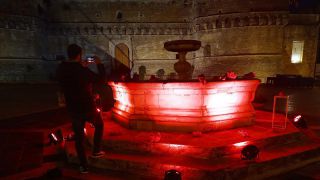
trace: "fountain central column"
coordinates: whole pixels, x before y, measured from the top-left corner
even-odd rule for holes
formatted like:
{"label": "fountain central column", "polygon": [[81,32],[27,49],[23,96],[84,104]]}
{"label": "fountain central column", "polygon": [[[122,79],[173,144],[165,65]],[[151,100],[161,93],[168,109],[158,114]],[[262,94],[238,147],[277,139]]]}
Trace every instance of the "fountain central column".
{"label": "fountain central column", "polygon": [[194,69],[194,68],[190,63],[186,61],[186,56],[187,52],[178,52],[179,60],[174,65],[174,69],[178,74],[179,80],[184,80],[191,79],[192,77],[192,73]]}
{"label": "fountain central column", "polygon": [[190,51],[194,51],[199,49],[201,45],[201,42],[196,40],[173,40],[175,41],[171,41],[165,42],[164,47],[166,50],[179,53],[178,54],[179,60],[174,65],[174,69],[177,73],[178,74],[179,80],[188,80],[192,78],[192,75],[194,68],[190,63],[186,61],[186,54]]}

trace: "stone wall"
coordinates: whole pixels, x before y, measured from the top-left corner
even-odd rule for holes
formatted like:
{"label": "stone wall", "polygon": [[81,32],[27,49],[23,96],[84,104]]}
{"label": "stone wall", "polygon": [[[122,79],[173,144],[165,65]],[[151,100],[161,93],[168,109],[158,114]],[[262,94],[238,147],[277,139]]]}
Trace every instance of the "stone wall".
{"label": "stone wall", "polygon": [[267,76],[271,76],[282,70],[278,68],[283,55],[283,41],[284,27],[287,23],[287,17],[285,12],[270,13],[268,12],[261,12],[257,13],[238,13],[222,15],[215,15],[198,18],[196,20],[194,32],[194,36],[202,42],[202,48],[196,52],[196,62],[195,75],[204,73],[207,76],[213,76],[224,75],[225,72],[232,71],[240,75],[250,72],[255,72],[258,78],[265,82]]}
{"label": "stone wall", "polygon": [[54,2],[49,10],[50,18],[49,16],[50,21],[57,22],[78,22],[78,23],[91,21],[94,22],[133,22],[137,23],[142,22],[182,22],[189,16],[191,4],[183,1],[114,1],[68,1],[59,0]]}
{"label": "stone wall", "polygon": [[[319,16],[310,14],[289,15],[289,24],[285,27],[284,44],[284,55],[282,61],[282,68],[283,73],[292,74],[299,74],[304,76],[313,77],[315,69],[317,54],[319,34]],[[304,41],[304,46],[302,63],[296,64],[292,64],[291,61],[292,45],[292,41]]]}
{"label": "stone wall", "polygon": [[45,22],[39,14],[39,12],[44,12],[38,8],[40,8],[37,0],[23,1],[23,2],[16,0],[8,1],[10,0],[3,0],[1,6],[1,12],[3,12],[0,17],[0,37],[1,41],[0,48],[0,82],[31,82],[48,81],[51,68],[46,60],[47,48]]}
{"label": "stone wall", "polygon": [[[102,57],[106,65],[107,71],[111,72],[111,61],[115,55],[115,46],[121,42],[129,48],[129,58],[131,62],[132,73],[138,72],[140,66],[146,66],[147,75],[155,74],[159,69],[163,69],[166,75],[174,74],[173,65],[176,61],[176,54],[165,50],[162,45],[166,41],[180,39],[196,39],[202,41],[202,46],[199,51],[187,53],[187,59],[195,68],[193,78],[202,73],[208,76],[222,75],[230,69],[240,75],[253,71],[264,82],[268,76],[279,74],[300,74],[304,76],[313,76],[314,67],[316,59],[317,45],[319,30],[319,12],[313,11],[296,14],[288,11],[288,0],[264,0],[254,1],[232,0],[204,0],[194,1],[190,0],[178,1],[173,0],[131,1],[108,1],[96,0],[92,1],[84,0],[67,1],[63,0],[51,1],[48,5],[47,1],[33,0],[22,3],[6,0],[5,7],[0,8],[5,15],[0,17],[0,36],[2,40],[0,53],[2,68],[0,81],[16,81],[20,79],[27,81],[34,79],[49,79],[54,76],[54,72],[59,58],[66,55],[66,46],[71,43],[77,43],[83,47],[86,55],[96,54]],[[290,60],[293,40],[301,40],[305,41],[303,62],[299,64],[292,64]]]}
{"label": "stone wall", "polygon": [[41,81],[48,81],[48,75],[46,71],[50,69],[46,69],[45,63],[46,65],[47,44],[45,33],[40,20],[36,18],[27,17],[23,16],[8,16],[4,17],[7,21],[0,25],[0,37],[1,41],[0,48],[0,62],[1,66],[0,81],[3,82],[12,82]]}

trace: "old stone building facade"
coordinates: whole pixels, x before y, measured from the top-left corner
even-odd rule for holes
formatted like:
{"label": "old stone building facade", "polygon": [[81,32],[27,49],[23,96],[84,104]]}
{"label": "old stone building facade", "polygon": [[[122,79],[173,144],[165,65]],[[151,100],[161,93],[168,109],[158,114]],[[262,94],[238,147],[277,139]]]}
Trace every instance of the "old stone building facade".
{"label": "old stone building facade", "polygon": [[[170,40],[187,39],[201,40],[202,44],[200,50],[188,53],[187,59],[194,67],[193,78],[200,74],[204,74],[208,77],[221,75],[228,71],[233,71],[240,75],[250,72],[255,72],[257,77],[264,82],[268,76],[273,76],[277,74],[296,74],[314,78],[319,46],[319,2],[315,0],[306,0],[305,2],[297,0],[251,0],[247,1],[239,0],[28,0],[24,1],[16,0],[2,0],[0,8],[0,82],[45,82],[54,79],[56,65],[65,57],[67,44],[76,43],[85,48],[85,55],[97,54],[103,58],[106,68],[110,73],[115,67],[115,61],[130,67],[132,73],[137,72],[144,66],[147,75],[157,74],[161,68],[166,76],[174,73],[173,65],[176,61],[176,53],[165,51],[163,43]],[[291,59],[293,42],[303,42],[303,57],[300,63],[292,63]]]}

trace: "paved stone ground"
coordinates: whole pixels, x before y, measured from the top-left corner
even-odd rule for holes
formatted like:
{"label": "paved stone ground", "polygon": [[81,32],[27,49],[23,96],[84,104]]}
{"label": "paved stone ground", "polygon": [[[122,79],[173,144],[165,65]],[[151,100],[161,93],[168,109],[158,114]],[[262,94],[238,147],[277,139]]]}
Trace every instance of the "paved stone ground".
{"label": "paved stone ground", "polygon": [[[58,127],[67,124],[69,118],[65,110],[58,107],[57,94],[58,88],[56,84],[0,84],[0,122],[2,123],[0,127],[0,138],[1,142],[0,151],[1,160],[0,169],[0,178],[9,175],[14,179],[18,179],[25,176],[19,176],[19,174],[39,168],[38,172],[33,173],[40,175],[46,171],[42,167],[44,162],[41,156],[43,152],[43,147],[33,146],[47,138],[40,133],[48,132]],[[308,123],[312,125],[312,128],[319,130],[320,124],[320,113],[318,110],[320,106],[320,87],[308,88],[296,88],[298,89],[270,87],[262,85],[259,88],[256,95],[256,104],[258,109],[272,111],[272,106],[273,96],[281,90],[292,97],[290,104],[290,112],[295,113],[301,113],[307,117]],[[287,174],[272,178],[275,179],[295,179],[297,176],[300,179],[319,179],[320,175],[319,171],[320,163],[315,164]],[[59,179],[83,179],[74,167],[70,166],[65,166],[64,162],[61,162],[63,169],[63,176]],[[106,177],[111,177],[108,179],[123,179],[120,175],[113,172],[101,172],[97,170],[90,175],[86,176],[86,179],[102,179]]]}
{"label": "paved stone ground", "polygon": [[57,95],[58,88],[57,84],[52,83],[50,84],[0,84],[0,120],[7,119],[11,117],[17,117],[28,114],[54,109],[58,108],[58,104]]}

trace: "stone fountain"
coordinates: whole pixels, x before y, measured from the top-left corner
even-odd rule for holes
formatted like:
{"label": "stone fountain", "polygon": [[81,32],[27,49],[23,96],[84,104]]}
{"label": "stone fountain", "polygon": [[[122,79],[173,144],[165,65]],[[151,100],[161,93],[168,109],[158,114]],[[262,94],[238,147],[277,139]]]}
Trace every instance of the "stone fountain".
{"label": "stone fountain", "polygon": [[174,68],[178,75],[180,81],[181,80],[187,80],[192,78],[192,73],[194,69],[194,68],[190,63],[186,61],[186,54],[191,51],[195,51],[199,49],[201,46],[201,42],[196,40],[175,40],[171,41],[168,41],[164,43],[164,48],[169,51],[178,53],[179,61],[174,64]]}
{"label": "stone fountain", "polygon": [[169,82],[125,82],[109,83],[113,90],[114,96],[117,101],[112,111],[114,119],[123,125],[131,129],[154,131],[183,132],[206,131],[222,130],[251,125],[254,119],[255,113],[251,103],[253,99],[256,89],[259,84],[259,80],[214,81],[203,84],[197,81],[187,81],[192,78],[193,66],[185,60],[187,52],[197,50],[201,47],[201,42],[196,40],[176,40],[163,43],[167,51],[178,52],[179,60],[174,64],[174,68],[179,76],[179,81]]}

